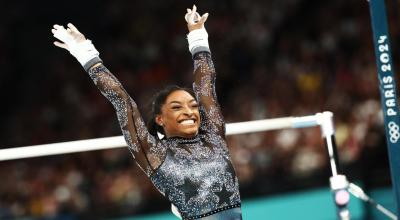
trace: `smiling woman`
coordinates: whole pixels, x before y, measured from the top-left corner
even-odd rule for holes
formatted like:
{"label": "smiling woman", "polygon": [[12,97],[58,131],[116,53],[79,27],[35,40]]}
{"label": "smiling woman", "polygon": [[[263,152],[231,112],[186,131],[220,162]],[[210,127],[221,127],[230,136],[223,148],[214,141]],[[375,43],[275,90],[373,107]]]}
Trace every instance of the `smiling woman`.
{"label": "smiling woman", "polygon": [[162,126],[166,136],[168,138],[176,136],[187,137],[191,137],[195,136],[198,132],[200,118],[198,106],[197,102],[193,96],[184,90],[177,90],[170,93],[165,101],[164,105],[162,106],[161,111],[156,117],[156,123]]}
{"label": "smiling woman", "polygon": [[[70,23],[66,30],[63,26],[55,25],[52,31],[55,37],[63,42],[55,42],[56,46],[66,49],[81,63],[103,95],[112,103],[116,111],[121,129],[130,150],[137,164],[148,176],[156,187],[172,204],[176,206],[180,215],[184,219],[231,220],[242,219],[238,180],[229,155],[225,135],[225,124],[217,100],[215,90],[215,79],[216,75],[208,43],[208,35],[203,25],[208,17],[208,13],[201,16],[196,12],[196,6],[188,10],[185,16],[189,32],[188,37],[189,49],[192,55],[194,63],[194,92],[175,86],[168,87],[156,95],[153,102],[152,111],[153,115],[147,129],[135,102],[127,93],[115,76],[104,66],[98,52],[90,41]],[[158,137],[157,132],[163,133],[166,137],[162,139]]]}
{"label": "smiling woman", "polygon": [[[189,137],[196,135],[200,124],[200,118],[197,100],[196,101],[194,92],[188,88],[183,88],[175,85],[171,85],[160,91],[153,97],[150,116],[149,117],[150,119],[147,125],[149,132],[153,135],[157,135],[158,132],[168,137],[178,136]],[[183,127],[177,125],[190,125],[191,130],[186,130],[189,128],[185,126]]]}

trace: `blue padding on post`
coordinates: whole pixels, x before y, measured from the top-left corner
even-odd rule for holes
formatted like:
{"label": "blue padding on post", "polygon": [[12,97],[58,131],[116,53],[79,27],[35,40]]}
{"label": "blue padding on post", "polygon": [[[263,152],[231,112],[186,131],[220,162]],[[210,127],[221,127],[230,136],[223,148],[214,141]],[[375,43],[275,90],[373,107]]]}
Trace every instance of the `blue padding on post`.
{"label": "blue padding on post", "polygon": [[377,68],[378,72],[379,86],[381,98],[381,104],[384,116],[384,121],[386,138],[389,155],[391,174],[393,187],[395,194],[397,213],[399,213],[400,196],[400,138],[399,123],[400,125],[399,110],[397,100],[397,96],[396,83],[393,72],[393,67],[391,59],[391,49],[390,45],[385,4],[384,0],[370,0],[369,2],[373,33]]}

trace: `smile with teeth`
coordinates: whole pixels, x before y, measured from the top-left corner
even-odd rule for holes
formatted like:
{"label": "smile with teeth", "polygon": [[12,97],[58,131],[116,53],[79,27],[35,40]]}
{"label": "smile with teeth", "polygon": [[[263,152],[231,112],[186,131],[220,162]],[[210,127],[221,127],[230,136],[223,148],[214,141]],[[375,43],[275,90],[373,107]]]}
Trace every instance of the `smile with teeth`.
{"label": "smile with teeth", "polygon": [[186,119],[181,121],[178,123],[185,125],[191,125],[195,124],[195,120],[191,119]]}

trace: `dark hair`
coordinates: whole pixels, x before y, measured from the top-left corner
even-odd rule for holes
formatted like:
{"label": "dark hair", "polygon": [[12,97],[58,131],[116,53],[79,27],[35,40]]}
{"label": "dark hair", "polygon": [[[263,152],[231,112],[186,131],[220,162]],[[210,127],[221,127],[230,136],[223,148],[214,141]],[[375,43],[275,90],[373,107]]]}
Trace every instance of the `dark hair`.
{"label": "dark hair", "polygon": [[152,99],[151,104],[151,109],[149,115],[147,126],[149,133],[158,137],[157,132],[161,133],[161,134],[165,135],[165,133],[163,127],[157,124],[155,120],[156,116],[161,113],[161,109],[163,105],[164,105],[167,98],[171,93],[175,91],[182,90],[187,92],[196,99],[196,97],[192,89],[188,88],[180,87],[176,85],[169,85],[155,94]]}

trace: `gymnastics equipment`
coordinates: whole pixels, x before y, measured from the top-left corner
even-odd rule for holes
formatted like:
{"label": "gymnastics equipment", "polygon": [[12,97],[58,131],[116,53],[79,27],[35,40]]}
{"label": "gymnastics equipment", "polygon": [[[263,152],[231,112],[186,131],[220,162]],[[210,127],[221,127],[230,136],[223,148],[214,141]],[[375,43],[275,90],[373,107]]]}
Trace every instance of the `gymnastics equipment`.
{"label": "gymnastics equipment", "polygon": [[379,85],[381,100],[381,105],[383,113],[386,141],[389,154],[390,167],[391,173],[392,185],[395,196],[395,200],[397,211],[397,219],[400,214],[400,131],[400,120],[395,77],[394,76],[394,71],[391,59],[391,49],[390,45],[385,3],[384,0],[370,0],[369,3],[371,22],[373,33],[373,40],[374,44]]}

